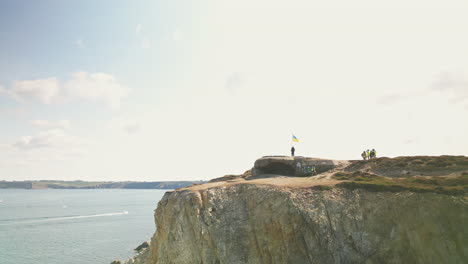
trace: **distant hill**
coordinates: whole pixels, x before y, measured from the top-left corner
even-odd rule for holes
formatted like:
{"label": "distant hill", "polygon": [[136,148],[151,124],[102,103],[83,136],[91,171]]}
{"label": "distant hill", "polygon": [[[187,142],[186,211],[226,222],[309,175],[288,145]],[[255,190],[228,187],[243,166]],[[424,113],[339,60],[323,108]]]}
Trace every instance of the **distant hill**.
{"label": "distant hill", "polygon": [[0,189],[71,189],[174,189],[186,187],[191,185],[205,183],[202,181],[172,181],[150,182],[98,182],[76,181],[52,181],[45,180],[41,181],[0,181]]}

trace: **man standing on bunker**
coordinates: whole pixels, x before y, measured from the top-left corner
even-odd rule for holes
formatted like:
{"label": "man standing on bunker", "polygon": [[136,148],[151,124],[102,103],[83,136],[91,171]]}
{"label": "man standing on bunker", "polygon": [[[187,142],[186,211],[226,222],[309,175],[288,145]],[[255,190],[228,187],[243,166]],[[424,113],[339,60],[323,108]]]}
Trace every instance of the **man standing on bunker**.
{"label": "man standing on bunker", "polygon": [[[291,149],[291,156],[294,157],[295,153],[295,151],[294,144]],[[295,141],[297,144],[299,141],[293,134],[292,137],[293,145]]]}

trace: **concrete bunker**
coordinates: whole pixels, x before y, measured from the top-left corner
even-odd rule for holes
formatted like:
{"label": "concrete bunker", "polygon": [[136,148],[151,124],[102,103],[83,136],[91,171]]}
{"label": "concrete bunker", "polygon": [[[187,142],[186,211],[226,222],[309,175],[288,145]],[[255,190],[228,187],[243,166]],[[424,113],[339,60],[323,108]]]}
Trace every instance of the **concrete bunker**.
{"label": "concrete bunker", "polygon": [[297,156],[293,157],[287,156],[266,156],[259,159],[255,161],[254,167],[252,171],[252,176],[256,176],[264,174],[272,174],[286,176],[293,176],[297,177],[312,176],[332,169],[336,167],[336,162],[332,160],[314,158]]}
{"label": "concrete bunker", "polygon": [[280,162],[272,162],[266,166],[262,167],[260,171],[258,171],[262,173],[260,174],[276,174],[288,176],[294,176],[296,173],[296,167],[292,164],[288,164]]}

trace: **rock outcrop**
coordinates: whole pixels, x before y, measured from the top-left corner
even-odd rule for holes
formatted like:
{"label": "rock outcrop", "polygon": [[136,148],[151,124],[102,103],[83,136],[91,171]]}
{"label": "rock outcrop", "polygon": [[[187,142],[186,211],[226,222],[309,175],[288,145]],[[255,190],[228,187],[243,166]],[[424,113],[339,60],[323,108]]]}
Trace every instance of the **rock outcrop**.
{"label": "rock outcrop", "polygon": [[[130,259],[129,259],[123,263],[125,264],[143,264],[147,263],[148,256],[150,251],[148,247],[144,247],[139,250],[137,255]],[[143,242],[146,243],[148,242]],[[135,250],[137,251],[136,248]]]}
{"label": "rock outcrop", "polygon": [[338,188],[324,191],[309,189],[286,190],[269,186],[260,186],[248,184],[240,184],[229,187],[220,187],[194,191],[189,190],[168,192],[160,202],[156,214],[157,231],[152,241],[151,251],[146,263],[230,263],[425,263],[468,263],[468,232],[466,228],[468,222],[467,197],[455,197],[444,195],[424,193],[381,193],[358,190],[352,191]]}
{"label": "rock outcrop", "polygon": [[[335,166],[328,172],[312,177],[281,177],[248,179],[245,174],[238,177],[227,177],[228,181],[218,181],[167,192],[159,203],[155,214],[156,230],[149,247],[136,261],[127,263],[165,264],[173,263],[182,264],[201,263],[206,264],[269,263],[468,263],[468,196],[461,191],[454,195],[436,193],[422,185],[422,192],[402,191],[382,188],[376,189],[351,189],[339,186],[340,181],[333,178],[333,172],[350,170],[342,166],[347,163],[333,162]],[[456,167],[460,175],[456,182],[465,184],[460,190],[466,189],[467,176],[465,167]],[[348,174],[346,178],[360,173]],[[353,163],[347,167],[357,166]]]}

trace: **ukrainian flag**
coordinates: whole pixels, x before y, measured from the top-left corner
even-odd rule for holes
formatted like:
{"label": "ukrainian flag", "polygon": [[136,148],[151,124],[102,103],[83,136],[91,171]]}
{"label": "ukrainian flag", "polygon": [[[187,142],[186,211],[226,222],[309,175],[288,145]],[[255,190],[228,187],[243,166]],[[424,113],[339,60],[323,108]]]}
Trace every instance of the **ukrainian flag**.
{"label": "ukrainian flag", "polygon": [[299,142],[298,138],[296,136],[292,135],[292,141],[295,142]]}

